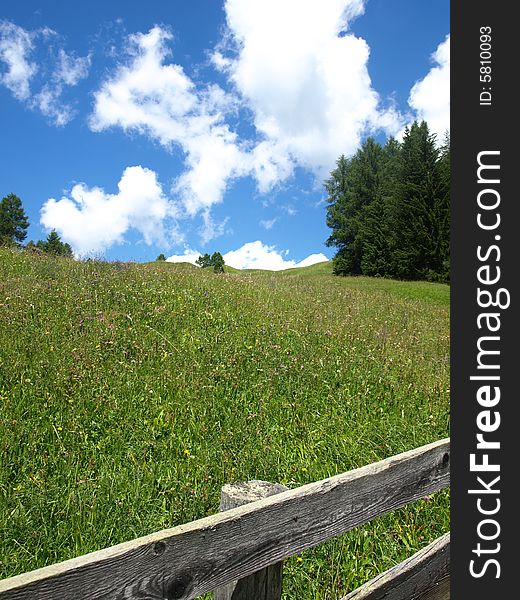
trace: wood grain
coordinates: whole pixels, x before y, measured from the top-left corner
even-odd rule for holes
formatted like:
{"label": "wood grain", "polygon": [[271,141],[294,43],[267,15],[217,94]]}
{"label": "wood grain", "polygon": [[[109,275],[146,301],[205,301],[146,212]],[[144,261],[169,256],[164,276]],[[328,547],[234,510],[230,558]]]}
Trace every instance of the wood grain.
{"label": "wood grain", "polygon": [[384,572],[341,599],[343,600],[449,600],[450,596],[449,580],[450,564],[450,534],[447,533],[436,540],[429,545],[398,565]]}
{"label": "wood grain", "polygon": [[243,577],[356,527],[377,517],[449,485],[450,445],[445,439],[351,471],[196,521],[5,580],[0,582],[0,600],[126,600],[191,599],[229,582]]}
{"label": "wood grain", "polygon": [[[213,593],[214,600],[280,600],[282,589],[282,573],[283,561],[280,561],[248,576],[224,585],[216,589]],[[225,511],[289,490],[285,485],[258,480],[232,484],[226,484],[221,491],[220,511]]]}

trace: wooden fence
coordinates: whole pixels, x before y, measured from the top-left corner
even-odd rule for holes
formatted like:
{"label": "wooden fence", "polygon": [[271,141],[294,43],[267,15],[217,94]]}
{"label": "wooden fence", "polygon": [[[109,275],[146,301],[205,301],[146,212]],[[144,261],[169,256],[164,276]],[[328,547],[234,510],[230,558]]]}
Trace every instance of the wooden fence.
{"label": "wooden fence", "polygon": [[[450,461],[450,439],[445,439],[342,474],[290,490],[271,489],[266,497],[193,522],[165,530],[102,550],[0,581],[0,600],[159,600],[192,599],[216,589],[215,597],[273,600],[280,597],[276,574],[269,579],[275,584],[267,586],[270,568],[289,557],[449,485]],[[449,598],[449,533],[409,559],[347,595],[343,600],[444,600]]]}

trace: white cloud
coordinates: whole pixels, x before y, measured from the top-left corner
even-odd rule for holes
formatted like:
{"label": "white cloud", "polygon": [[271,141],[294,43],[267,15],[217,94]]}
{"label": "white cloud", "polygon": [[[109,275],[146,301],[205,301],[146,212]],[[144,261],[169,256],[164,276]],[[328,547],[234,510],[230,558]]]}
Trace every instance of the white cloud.
{"label": "white cloud", "polygon": [[310,255],[298,263],[297,263],[296,267],[303,267],[308,266],[330,260],[322,253],[316,253]]}
{"label": "white cloud", "polygon": [[282,2],[275,0],[226,0],[225,7],[228,27],[227,42],[218,47],[213,57],[213,63],[230,78],[243,100],[253,113],[255,127],[263,140],[252,155],[252,164],[261,191],[266,191],[271,185],[289,176],[296,165],[312,170],[320,177],[327,173],[340,153],[351,154],[357,149],[363,135],[378,129],[395,134],[402,125],[399,115],[392,109],[382,109],[378,95],[372,87],[367,68],[369,49],[365,41],[348,32],[349,23],[364,11],[363,0],[286,0]]}
{"label": "white cloud", "polygon": [[166,260],[167,262],[178,263],[183,262],[181,263],[187,262],[195,265],[197,260],[202,253],[198,251],[193,250],[188,247],[185,250],[183,254],[177,255],[173,255],[169,256]]}
{"label": "white cloud", "polygon": [[[56,60],[51,59],[49,64],[37,64],[28,60],[38,40],[47,45],[46,54],[56,57],[55,48],[57,34],[52,29],[46,28],[31,32],[7,21],[1,21],[0,26],[0,61],[5,63],[7,70],[4,74],[0,74],[0,82],[12,92],[15,98],[25,103],[28,108],[38,110],[58,126],[64,125],[72,119],[74,112],[71,106],[62,101],[62,94],[65,87],[75,86],[82,79],[87,76],[90,65],[90,57],[75,58],[59,48]],[[32,92],[30,86],[39,90]]]}
{"label": "white cloud", "polygon": [[90,56],[82,57],[75,57],[72,55],[68,54],[60,47],[58,63],[53,76],[55,80],[69,86],[75,86],[83,79],[87,77],[89,72],[91,61]]}
{"label": "white cloud", "polygon": [[408,103],[416,113],[418,120],[425,120],[428,124],[431,132],[437,134],[438,141],[442,142],[444,134],[450,127],[450,38],[449,34],[432,55],[435,65],[423,79],[415,83],[411,90]]}
{"label": "white cloud", "polygon": [[[187,216],[206,215],[214,204],[221,202],[231,182],[239,177],[254,176],[261,194],[292,176],[297,166],[312,170],[320,179],[330,171],[338,155],[354,153],[365,133],[380,129],[394,134],[403,125],[395,110],[381,108],[378,95],[372,87],[367,68],[369,49],[365,41],[348,32],[349,23],[364,11],[364,0],[286,0],[281,3],[274,0],[228,0],[225,4],[227,24],[222,41],[212,54],[212,65],[224,74],[233,90],[227,92],[217,85],[196,85],[179,65],[172,62],[168,45],[174,37],[168,30],[155,25],[149,32],[130,35],[127,59],[103,84],[95,94],[95,107],[90,119],[90,127],[96,131],[117,127],[149,136],[168,149],[178,145],[185,154],[185,169],[175,181],[172,190],[181,200]],[[229,116],[235,116],[240,109],[249,110],[255,127],[246,139],[231,128]]]}
{"label": "white cloud", "polygon": [[189,113],[196,103],[193,85],[180,66],[162,63],[169,53],[165,43],[173,37],[170,33],[159,27],[155,27],[147,34],[137,34],[130,36],[130,53],[132,58],[129,65],[120,67],[114,76],[103,84],[100,90],[95,93],[95,109],[90,121],[93,130],[101,130],[117,125],[125,130],[134,130],[151,135],[166,146],[182,138],[184,126],[178,119]]}
{"label": "white cloud", "polygon": [[31,107],[39,109],[41,113],[49,118],[58,126],[63,126],[72,120],[74,114],[74,110],[71,105],[63,102],[62,97],[65,86],[71,87],[76,86],[80,81],[88,76],[91,61],[90,56],[77,58],[68,54],[60,47],[58,55],[58,63],[51,76],[50,82],[45,84],[40,91],[33,96],[30,103]]}
{"label": "white cloud", "polygon": [[[239,249],[225,253],[223,257],[226,264],[238,269],[260,269],[277,271],[291,268],[307,266],[328,260],[324,254],[320,253],[310,255],[302,261],[298,262],[291,260],[285,260],[284,256],[288,254],[287,250],[280,252],[276,250],[275,246],[268,246],[257,240],[253,242],[249,242],[245,244]],[[202,253],[187,247],[183,254],[172,255],[166,259],[169,262],[189,262],[195,265],[197,259]]]}
{"label": "white cloud", "polygon": [[199,231],[201,242],[203,245],[223,235],[226,231],[226,226],[229,221],[229,217],[224,218],[221,222],[215,222],[209,209],[205,209],[202,215],[203,224]]}
{"label": "white cloud", "polygon": [[128,131],[136,131],[151,137],[167,148],[175,144],[182,148],[186,156],[186,170],[177,180],[173,189],[181,198],[187,214],[193,216],[221,201],[229,180],[244,173],[244,159],[235,134],[224,120],[225,113],[234,107],[234,100],[215,84],[198,91],[181,66],[165,62],[170,53],[166,45],[173,37],[167,30],[156,26],[146,34],[137,34],[130,37],[130,61],[119,68],[113,77],[109,78],[95,95],[95,109],[90,121],[92,129],[99,131],[116,126]]}
{"label": "white cloud", "polygon": [[29,98],[30,94],[30,81],[37,71],[37,64],[28,60],[33,47],[33,35],[22,28],[8,21],[0,21],[0,59],[5,65],[7,70],[0,75],[0,82],[7,87],[18,100],[25,100]]}
{"label": "white cloud", "polygon": [[[176,216],[175,207],[165,196],[154,172],[140,166],[127,167],[118,184],[118,193],[110,194],[97,187],[89,188],[84,184],[78,184],[73,187],[69,197],[64,197],[59,200],[51,198],[41,208],[41,223],[48,229],[56,229],[62,238],[71,245],[77,257],[102,253],[113,244],[123,242],[125,233],[130,229],[134,229],[141,233],[146,244],[158,243],[165,244],[173,233],[165,230],[165,220]],[[176,239],[177,244],[183,239]]]}
{"label": "white cloud", "polygon": [[264,245],[260,240],[247,243],[237,250],[231,251],[223,255],[226,264],[238,269],[262,269],[275,271],[298,267],[306,266],[328,260],[324,254],[313,254],[299,262],[292,260],[286,260],[287,251],[278,252],[275,246]]}
{"label": "white cloud", "polygon": [[44,115],[53,121],[56,126],[65,126],[73,117],[73,111],[70,105],[62,103],[60,98],[63,89],[58,85],[45,85],[42,89],[31,98],[30,105],[32,108],[36,108]]}

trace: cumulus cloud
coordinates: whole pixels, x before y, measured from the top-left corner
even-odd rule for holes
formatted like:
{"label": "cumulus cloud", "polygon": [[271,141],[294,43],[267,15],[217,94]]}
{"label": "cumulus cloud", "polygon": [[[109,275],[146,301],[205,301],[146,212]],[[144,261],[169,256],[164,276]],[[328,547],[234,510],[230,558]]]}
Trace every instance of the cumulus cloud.
{"label": "cumulus cloud", "polygon": [[237,135],[231,131],[224,119],[226,113],[233,105],[233,100],[220,88],[214,84],[199,91],[180,65],[166,62],[170,54],[167,44],[172,38],[172,34],[163,28],[156,26],[147,33],[130,36],[129,43],[130,59],[127,64],[120,66],[114,75],[107,80],[95,95],[95,108],[90,120],[91,129],[98,131],[117,126],[126,131],[134,131],[150,136],[168,149],[174,144],[181,147],[185,153],[186,169],[175,182],[173,190],[180,196],[187,214],[191,217],[221,201],[229,180],[244,173],[243,153],[237,142]]}
{"label": "cumulus cloud", "polygon": [[20,27],[8,21],[0,21],[0,60],[5,64],[5,72],[0,74],[0,83],[7,87],[18,100],[25,100],[29,98],[30,94],[30,84],[31,80],[37,71],[37,65],[28,59],[33,47],[33,39],[34,35]]}
{"label": "cumulus cloud", "polygon": [[[275,246],[265,245],[259,240],[253,242],[249,242],[245,244],[239,249],[227,252],[223,256],[226,265],[239,269],[258,269],[278,271],[291,268],[307,266],[328,260],[326,256],[322,253],[312,254],[299,262],[285,259],[289,251],[278,251]],[[197,259],[202,253],[198,251],[186,248],[183,254],[172,255],[166,259],[169,262],[188,262],[195,264]]]}
{"label": "cumulus cloud", "polygon": [[411,90],[408,103],[415,112],[419,120],[425,120],[428,124],[431,132],[437,134],[438,140],[442,141],[444,134],[450,127],[450,37],[449,34],[432,55],[432,60],[435,64],[423,79],[415,83]]}
{"label": "cumulus cloud", "polygon": [[[89,123],[93,130],[100,131],[115,127],[149,136],[168,149],[177,146],[184,152],[185,169],[175,181],[172,190],[181,200],[187,216],[206,215],[213,205],[221,201],[231,182],[239,177],[254,176],[260,193],[265,193],[292,175],[296,166],[312,170],[320,179],[330,171],[338,155],[354,153],[364,135],[379,130],[396,133],[403,123],[393,108],[383,108],[377,93],[372,87],[367,68],[369,49],[365,41],[349,32],[349,23],[364,11],[364,0],[287,0],[282,3],[272,0],[227,0],[225,6],[227,25],[221,42],[212,54],[212,66],[224,74],[230,90],[226,91],[217,85],[196,85],[179,64],[173,63],[169,46],[173,39],[172,33],[157,25],[145,33],[129,36],[127,59],[106,80],[95,94],[95,107]],[[251,114],[253,128],[245,138],[232,129],[230,116],[242,108]]]}
{"label": "cumulus cloud", "polygon": [[178,263],[182,263],[187,262],[195,265],[197,259],[203,254],[200,252],[192,249],[188,247],[185,250],[183,254],[171,255],[166,260],[167,262]]}
{"label": "cumulus cloud", "polygon": [[[39,111],[58,126],[64,125],[72,119],[74,111],[71,105],[64,102],[61,97],[65,88],[77,85],[79,81],[87,76],[90,66],[90,56],[78,58],[68,54],[60,47],[56,53],[55,46],[59,38],[53,30],[46,28],[35,31],[28,31],[8,21],[1,21],[0,26],[0,61],[4,63],[6,70],[0,77],[0,82],[10,90],[15,98],[23,102],[28,108]],[[29,58],[36,48],[37,43],[45,44],[47,53],[52,57],[48,63],[38,65]]]}
{"label": "cumulus cloud", "polygon": [[395,134],[402,125],[399,115],[391,108],[383,108],[377,93],[372,87],[367,67],[369,52],[367,42],[349,32],[349,24],[364,11],[363,0],[330,0],[326,3],[316,0],[252,0],[246,3],[241,0],[227,0],[225,4],[228,32],[224,42],[214,53],[213,64],[228,76],[242,99],[253,113],[255,128],[263,140],[253,153],[252,164],[261,192],[290,175],[295,165],[310,169],[320,176],[328,172],[339,154],[352,154],[357,148],[364,134],[380,129]]}
{"label": "cumulus cloud", "polygon": [[166,244],[171,233],[165,230],[165,220],[176,216],[175,206],[165,196],[154,172],[140,166],[127,167],[118,184],[118,192],[114,194],[107,193],[99,187],[89,188],[83,183],[75,185],[70,192],[70,197],[63,197],[59,200],[51,198],[41,208],[41,224],[48,229],[56,229],[62,238],[71,245],[77,256],[83,256],[100,254],[113,244],[123,242],[125,233],[132,228],[140,232],[146,244],[158,243]]}
{"label": "cumulus cloud", "polygon": [[275,246],[264,245],[260,240],[246,243],[238,250],[230,251],[223,255],[226,264],[238,269],[262,269],[275,271],[298,267],[308,266],[319,262],[328,261],[327,257],[321,253],[311,255],[299,262],[292,260],[286,260],[287,251],[278,251]]}

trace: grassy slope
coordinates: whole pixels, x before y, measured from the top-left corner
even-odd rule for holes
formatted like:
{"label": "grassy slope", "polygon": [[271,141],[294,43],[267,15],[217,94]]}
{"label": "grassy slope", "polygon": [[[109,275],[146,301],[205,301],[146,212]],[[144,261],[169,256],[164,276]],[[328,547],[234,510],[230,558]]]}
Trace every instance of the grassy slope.
{"label": "grassy slope", "polygon": [[[278,273],[230,273],[219,276],[183,265],[80,263],[0,250],[0,536],[0,576],[8,576],[216,512],[222,483],[255,478],[281,482],[293,487],[377,460],[449,435],[449,287],[441,285],[331,276],[329,263]],[[284,598],[336,598],[449,529],[449,496],[444,492],[365,526],[286,563]]]}

